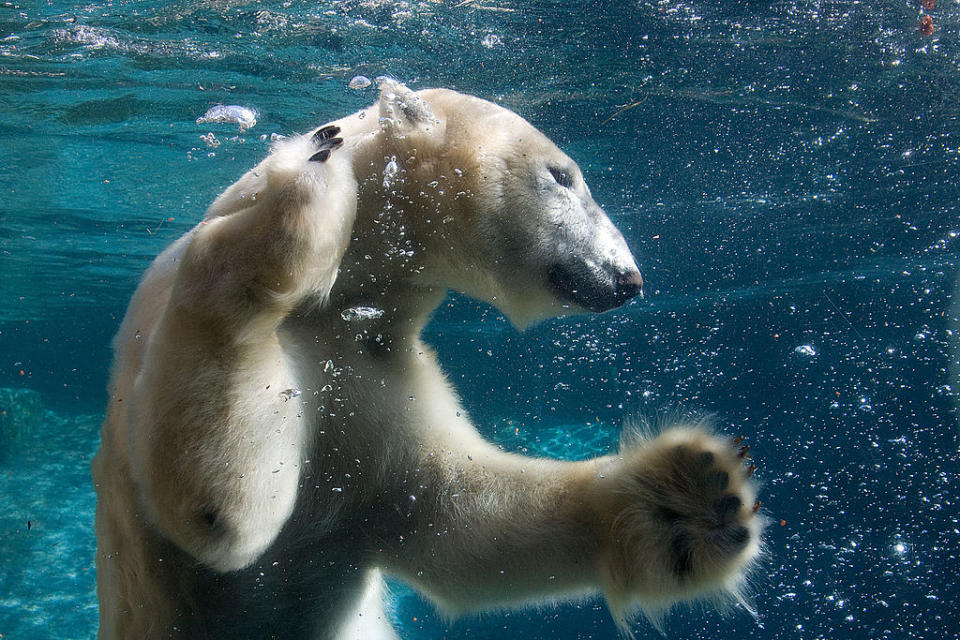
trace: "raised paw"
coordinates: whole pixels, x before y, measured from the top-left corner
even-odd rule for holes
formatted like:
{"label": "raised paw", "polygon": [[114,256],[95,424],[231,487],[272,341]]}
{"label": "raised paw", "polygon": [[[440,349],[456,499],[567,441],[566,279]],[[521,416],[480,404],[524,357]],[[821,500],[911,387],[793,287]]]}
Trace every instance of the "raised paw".
{"label": "raised paw", "polygon": [[313,134],[312,139],[318,150],[309,159],[309,161],[318,162],[324,162],[329,158],[332,151],[343,145],[343,139],[335,136],[340,133],[340,128],[334,125],[328,125],[320,129]]}
{"label": "raised paw", "polygon": [[616,510],[612,527],[613,535],[611,561],[621,565],[609,567],[617,587],[640,599],[668,600],[728,589],[735,591],[745,569],[758,553],[761,524],[756,514],[759,506],[749,479],[757,467],[745,464],[749,448],[714,436],[698,428],[675,428],[623,451],[623,466],[618,474]]}
{"label": "raised paw", "polygon": [[747,495],[745,481],[749,473],[749,467],[744,467],[736,460],[745,458],[750,445],[742,447],[738,452],[728,448],[714,451],[715,442],[699,443],[694,439],[685,443],[677,444],[664,452],[666,465],[672,468],[663,476],[646,479],[655,483],[650,487],[657,494],[658,512],[667,531],[673,569],[679,580],[699,579],[704,572],[743,551],[750,541],[751,533],[748,526],[754,512],[752,494]]}

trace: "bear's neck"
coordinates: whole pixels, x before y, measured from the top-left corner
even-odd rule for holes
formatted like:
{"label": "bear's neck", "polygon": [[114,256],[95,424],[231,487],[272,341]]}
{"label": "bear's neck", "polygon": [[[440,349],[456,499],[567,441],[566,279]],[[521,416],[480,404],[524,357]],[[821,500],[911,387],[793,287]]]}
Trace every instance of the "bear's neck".
{"label": "bear's neck", "polygon": [[[442,302],[447,286],[440,285],[431,258],[431,246],[436,234],[434,230],[452,203],[410,177],[401,161],[388,168],[390,155],[386,161],[381,148],[376,153],[360,147],[354,154],[354,167],[358,185],[357,219],[328,302],[318,313],[325,316],[316,320],[326,326],[344,326],[345,335],[361,329],[375,340],[377,335],[400,348],[416,342],[431,313]],[[374,136],[370,147],[380,147]]]}

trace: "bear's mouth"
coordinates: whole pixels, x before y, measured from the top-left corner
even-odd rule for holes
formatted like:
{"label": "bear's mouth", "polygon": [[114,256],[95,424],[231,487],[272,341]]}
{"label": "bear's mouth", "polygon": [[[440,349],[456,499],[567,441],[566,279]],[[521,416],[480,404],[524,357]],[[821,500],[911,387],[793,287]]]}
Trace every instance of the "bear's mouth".
{"label": "bear's mouth", "polygon": [[621,273],[606,273],[598,274],[584,263],[567,264],[559,263],[551,267],[548,274],[549,281],[556,292],[564,299],[592,312],[603,312],[620,306],[630,299],[642,293],[643,281],[639,270]]}

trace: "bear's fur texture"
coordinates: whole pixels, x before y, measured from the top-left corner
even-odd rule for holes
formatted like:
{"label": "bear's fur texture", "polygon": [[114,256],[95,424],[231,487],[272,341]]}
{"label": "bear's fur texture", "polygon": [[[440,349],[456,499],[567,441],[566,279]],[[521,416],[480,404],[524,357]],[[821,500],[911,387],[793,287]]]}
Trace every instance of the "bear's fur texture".
{"label": "bear's fur texture", "polygon": [[382,573],[404,579],[450,615],[602,593],[621,626],[640,608],[655,613],[679,601],[739,592],[745,570],[758,553],[760,525],[743,453],[699,424],[682,424],[624,445],[620,454],[572,463],[505,453],[479,437],[419,333],[449,288],[491,302],[520,327],[542,317],[615,307],[640,292],[642,281],[625,241],[590,195],[577,166],[528,122],[495,104],[446,90],[414,91],[382,78],[379,104],[302,136],[280,141],[267,158],[217,198],[201,223],[156,258],[136,292],[115,341],[109,405],[93,470],[97,490],[98,580],[102,639],[205,638],[395,638],[381,604]]}

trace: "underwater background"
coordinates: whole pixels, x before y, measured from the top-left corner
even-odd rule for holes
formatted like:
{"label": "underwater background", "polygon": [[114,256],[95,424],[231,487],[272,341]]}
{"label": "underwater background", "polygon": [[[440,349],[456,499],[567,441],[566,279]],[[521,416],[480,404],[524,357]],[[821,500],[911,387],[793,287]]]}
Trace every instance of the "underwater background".
{"label": "underwater background", "polygon": [[[809,1],[368,0],[259,2],[2,0],[0,9],[0,638],[92,638],[96,631],[94,497],[88,467],[98,443],[112,338],[139,277],[155,254],[198,221],[212,198],[266,154],[272,135],[301,132],[371,104],[377,90],[354,77],[394,76],[415,88],[445,86],[496,101],[529,119],[579,162],[595,197],[623,231],[645,274],[646,297],[611,313],[549,321],[519,334],[492,308],[452,294],[426,332],[476,423],[487,436],[511,450],[573,459],[612,451],[624,422],[676,410],[710,411],[723,431],[749,437],[767,519],[766,554],[751,579],[756,619],[741,608],[679,608],[664,623],[668,638],[839,639],[960,638],[960,467],[953,365],[958,360],[950,308],[960,253],[960,4],[959,0]],[[446,621],[412,592],[397,584],[392,609],[405,638],[618,638],[600,600]],[[249,127],[197,120],[218,103],[255,109],[257,123]],[[634,627],[640,639],[661,636],[642,618]]]}

